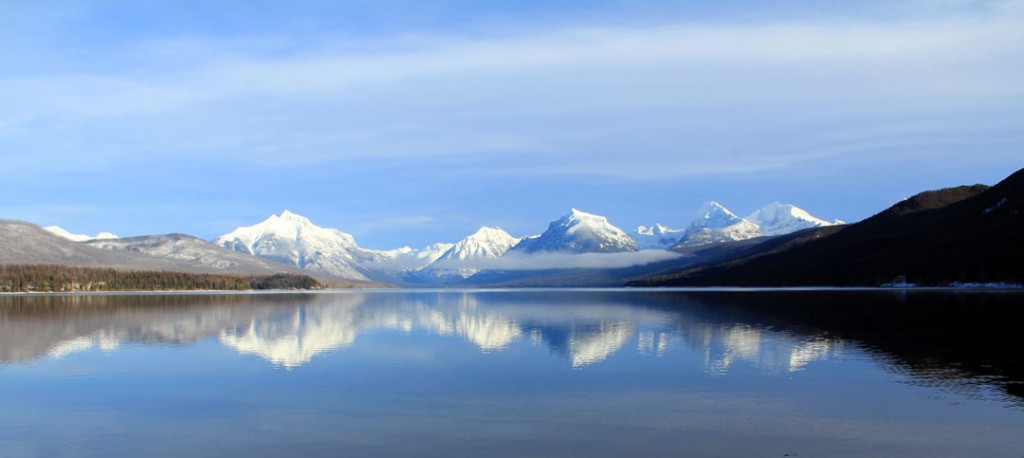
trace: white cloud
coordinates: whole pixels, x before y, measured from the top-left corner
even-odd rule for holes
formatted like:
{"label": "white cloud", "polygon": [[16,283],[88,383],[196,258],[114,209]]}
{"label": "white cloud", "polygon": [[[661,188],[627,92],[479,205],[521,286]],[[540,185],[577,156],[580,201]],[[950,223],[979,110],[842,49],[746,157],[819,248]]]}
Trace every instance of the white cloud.
{"label": "white cloud", "polygon": [[[923,132],[942,132],[949,119],[963,119],[968,109],[983,113],[978,122],[995,119],[992,108],[1011,109],[1024,93],[1024,66],[1019,51],[1024,44],[1024,18],[1000,9],[1001,14],[904,22],[847,22],[643,27],[566,28],[545,33],[470,39],[448,36],[393,37],[378,45],[376,52],[346,50],[326,44],[270,57],[258,51],[271,39],[209,44],[221,54],[196,59],[194,66],[180,56],[169,69],[159,60],[126,72],[0,77],[1,118],[0,134],[38,147],[46,156],[74,156],[84,149],[112,160],[124,157],[221,158],[271,166],[393,159],[424,160],[439,156],[493,157],[506,170],[527,156],[549,163],[546,173],[668,177],[753,172],[794,166],[821,156],[824,150],[787,150],[786,145],[834,143],[854,130],[937,113],[948,116]],[[140,45],[132,53],[152,49],[154,59],[166,58],[169,49],[203,53],[202,40],[182,39],[179,43]],[[899,139],[879,137],[859,141],[900,143]],[[58,130],[61,142],[46,137]]]}
{"label": "white cloud", "polygon": [[636,252],[610,253],[585,253],[579,254],[554,252],[529,254],[509,253],[497,258],[485,258],[462,260],[442,260],[432,266],[441,269],[513,270],[569,269],[576,268],[600,268],[604,269],[629,267],[676,259],[682,256],[678,253],[662,250],[644,250]]}

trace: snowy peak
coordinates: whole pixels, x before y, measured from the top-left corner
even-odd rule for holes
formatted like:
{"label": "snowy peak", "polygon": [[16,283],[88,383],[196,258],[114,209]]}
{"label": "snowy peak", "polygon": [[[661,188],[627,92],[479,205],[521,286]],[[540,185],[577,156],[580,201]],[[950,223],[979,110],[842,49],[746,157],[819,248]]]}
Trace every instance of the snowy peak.
{"label": "snowy peak", "polygon": [[636,237],[641,248],[666,248],[677,244],[683,246],[697,246],[715,243],[744,240],[756,237],[782,235],[808,228],[838,224],[824,221],[793,205],[774,202],[761,208],[746,218],[741,218],[717,202],[710,201],[701,205],[687,229],[683,230],[670,229],[657,223],[654,227],[639,226],[636,232]]}
{"label": "snowy peak", "polygon": [[653,227],[639,226],[636,231],[636,238],[639,249],[666,249],[679,242],[680,239],[685,236],[686,230],[672,229],[660,224],[655,224]]}
{"label": "snowy peak", "polygon": [[814,217],[804,210],[790,204],[783,204],[776,201],[759,209],[745,219],[759,226],[764,235],[782,235],[813,227],[829,226],[836,224]]}
{"label": "snowy peak", "polygon": [[511,239],[515,238],[499,227],[492,227],[484,226],[463,240],[488,241],[497,241]]}
{"label": "snowy peak", "polygon": [[519,243],[521,239],[512,236],[500,228],[484,226],[471,235],[453,244],[439,256],[419,274],[419,278],[427,278],[442,279],[449,278],[460,279],[469,277],[480,270],[472,261],[476,260],[499,257],[503,255],[514,246]]}
{"label": "snowy peak", "polygon": [[757,225],[739,217],[717,202],[711,201],[702,204],[688,228],[678,244],[684,246],[696,246],[755,238],[763,235]]}
{"label": "snowy peak", "polygon": [[223,247],[294,265],[301,269],[320,274],[341,278],[361,280],[367,279],[361,271],[360,263],[381,257],[382,254],[359,248],[351,235],[335,229],[323,228],[314,224],[307,218],[286,210],[279,215],[273,215],[256,225],[240,227],[216,239],[214,243]]}
{"label": "snowy peak", "polygon": [[600,222],[607,223],[607,218],[603,216],[598,215],[582,211],[575,208],[571,208],[569,213],[561,217],[558,221],[575,221],[579,222],[586,221]]}
{"label": "snowy peak", "polygon": [[499,228],[485,227],[481,228],[473,234],[458,242],[442,255],[438,260],[459,260],[473,258],[499,257],[519,242],[520,238],[516,238]]}
{"label": "snowy peak", "polygon": [[690,226],[691,230],[705,228],[725,228],[740,223],[742,219],[717,202],[713,201],[703,203],[696,213],[693,221]]}
{"label": "snowy peak", "polygon": [[554,228],[571,234],[579,232],[606,233],[618,236],[626,234],[622,230],[610,224],[606,217],[585,212],[573,208],[570,212],[550,224],[549,229]]}
{"label": "snowy peak", "polygon": [[551,222],[547,230],[539,236],[525,238],[515,246],[513,250],[526,253],[543,252],[571,252],[576,253],[595,252],[606,253],[615,252],[634,251],[638,249],[635,241],[623,231],[610,223],[605,217],[581,211],[574,208],[567,214],[556,220]]}
{"label": "snowy peak", "polygon": [[434,262],[441,256],[452,248],[455,245],[452,243],[443,242],[441,243],[436,243],[423,248],[415,253],[416,257],[423,260],[428,264]]}
{"label": "snowy peak", "polygon": [[677,230],[671,229],[657,222],[653,227],[648,228],[648,227],[642,225],[637,227],[637,233],[643,235],[654,236],[658,236],[673,232],[680,232]]}
{"label": "snowy peak", "polygon": [[[229,233],[218,238],[215,243],[239,251],[244,247],[249,253],[259,255],[259,251],[268,247],[260,247],[261,243],[273,239],[301,244],[355,247],[356,243],[351,235],[335,229],[322,228],[314,224],[307,218],[285,210],[279,215],[273,215],[256,225],[240,227]],[[232,246],[224,245],[230,241]]]}
{"label": "snowy peak", "polygon": [[568,214],[551,223],[550,227],[558,227],[569,233],[574,233],[578,231],[603,232],[625,235],[622,230],[610,224],[606,217],[589,213],[572,208]]}
{"label": "snowy peak", "polygon": [[310,220],[303,216],[294,213],[286,209],[277,217],[284,220],[289,221],[306,224],[312,224]]}
{"label": "snowy peak", "polygon": [[120,237],[110,232],[101,232],[94,236],[90,236],[85,234],[74,234],[58,226],[57,225],[45,227],[43,229],[53,234],[72,241],[80,242],[84,242],[92,240],[104,240],[117,239]]}
{"label": "snowy peak", "polygon": [[674,229],[658,224],[651,228],[643,226],[638,227],[636,235],[639,246],[644,249],[665,249],[676,245],[687,246],[696,246],[755,238],[763,235],[757,225],[739,217],[719,203],[714,201],[710,201],[702,204],[696,212],[693,220],[685,230]]}

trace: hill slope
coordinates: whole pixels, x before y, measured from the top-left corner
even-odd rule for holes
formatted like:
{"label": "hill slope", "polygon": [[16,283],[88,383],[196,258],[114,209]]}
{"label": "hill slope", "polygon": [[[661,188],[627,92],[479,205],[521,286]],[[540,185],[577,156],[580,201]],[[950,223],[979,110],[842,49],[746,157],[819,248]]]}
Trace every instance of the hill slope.
{"label": "hill slope", "polygon": [[224,272],[239,274],[265,274],[280,273],[301,274],[305,273],[293,266],[230,250],[195,237],[183,234],[167,234],[104,240],[99,239],[85,242],[86,245],[110,251],[124,251],[164,259],[178,264],[191,271]]}
{"label": "hill slope", "polygon": [[152,258],[130,253],[105,250],[63,238],[33,224],[10,220],[0,220],[0,264],[21,264],[26,265],[43,264],[91,267],[107,267],[123,269],[158,270],[174,270],[175,263],[167,260]]}

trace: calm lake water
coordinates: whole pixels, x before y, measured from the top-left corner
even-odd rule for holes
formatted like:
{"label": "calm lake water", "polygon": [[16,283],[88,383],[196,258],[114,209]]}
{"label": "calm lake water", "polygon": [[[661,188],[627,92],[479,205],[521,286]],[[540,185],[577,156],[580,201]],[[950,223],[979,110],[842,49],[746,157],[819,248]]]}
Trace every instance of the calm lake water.
{"label": "calm lake water", "polygon": [[0,456],[472,456],[1001,456],[1024,457],[1024,355],[1021,330],[1024,294],[1001,292],[528,290],[522,291],[408,291],[295,294],[0,296]]}

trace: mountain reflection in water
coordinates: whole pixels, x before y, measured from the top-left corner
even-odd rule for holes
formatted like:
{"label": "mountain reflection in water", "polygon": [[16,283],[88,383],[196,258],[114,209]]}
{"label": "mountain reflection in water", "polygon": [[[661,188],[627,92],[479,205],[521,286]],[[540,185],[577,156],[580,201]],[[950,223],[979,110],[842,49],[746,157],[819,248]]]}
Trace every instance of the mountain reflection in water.
{"label": "mountain reflection in water", "polygon": [[738,362],[780,376],[802,370],[814,361],[840,358],[851,346],[880,356],[897,371],[907,373],[920,383],[958,389],[980,382],[1020,397],[1020,347],[1010,327],[1019,317],[1020,294],[978,294],[859,292],[780,292],[556,291],[460,291],[226,295],[150,295],[8,296],[0,298],[0,363],[22,362],[92,349],[115,351],[124,344],[185,345],[212,338],[244,355],[255,355],[287,370],[314,363],[317,356],[355,345],[363,333],[378,330],[428,334],[463,339],[485,352],[501,352],[517,342],[546,346],[575,370],[598,364],[625,350],[657,357],[677,348],[699,355],[707,375],[725,377]]}
{"label": "mountain reflection in water", "polygon": [[[415,331],[464,339],[485,352],[500,351],[527,335],[534,344],[543,344],[578,368],[602,362],[625,347],[634,347],[641,353],[663,354],[673,345],[684,345],[701,350],[710,373],[723,376],[734,362],[741,360],[777,372],[797,371],[809,361],[831,356],[835,344],[819,339],[776,333],[744,324],[712,322],[686,308],[665,304],[635,305],[631,297],[612,294],[586,294],[582,304],[573,300],[577,295],[565,295],[566,301],[552,301],[548,292],[541,297],[499,293],[444,292],[409,294],[332,294],[269,296],[151,296],[157,303],[147,307],[132,306],[133,297],[116,296],[50,297],[42,309],[27,303],[5,307],[0,334],[3,361],[31,359],[45,355],[56,357],[96,347],[110,352],[124,343],[185,344],[213,337],[242,354],[256,355],[282,367],[293,368],[309,363],[316,355],[352,346],[360,334],[372,330]],[[60,310],[61,299],[72,301],[68,309]]]}

